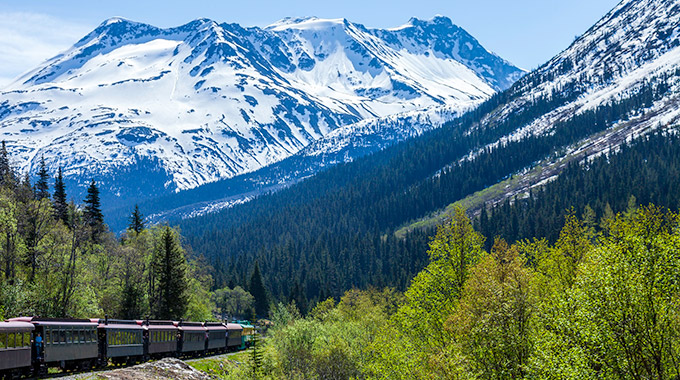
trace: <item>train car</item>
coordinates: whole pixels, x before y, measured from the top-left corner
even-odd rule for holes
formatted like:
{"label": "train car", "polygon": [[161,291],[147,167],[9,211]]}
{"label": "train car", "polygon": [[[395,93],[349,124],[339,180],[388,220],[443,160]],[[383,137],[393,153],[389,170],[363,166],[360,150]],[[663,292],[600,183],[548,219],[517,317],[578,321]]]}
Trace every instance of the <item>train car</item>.
{"label": "train car", "polygon": [[231,351],[239,349],[242,344],[242,334],[243,328],[241,325],[234,323],[226,323],[227,331],[227,349]]}
{"label": "train car", "polygon": [[249,347],[252,345],[253,337],[255,333],[254,326],[249,323],[251,322],[243,320],[245,321],[237,321],[237,323],[241,325],[243,330],[242,331],[242,340],[241,344],[240,349],[244,349]]}
{"label": "train car", "polygon": [[93,319],[92,322],[98,323],[99,351],[100,361],[107,364],[109,359],[114,364],[131,364],[144,361],[145,351],[143,336],[144,331],[143,327],[139,326],[136,321],[128,320],[111,320],[107,319]]}
{"label": "train car", "polygon": [[32,373],[32,350],[31,346],[32,340],[32,334],[35,329],[31,323],[15,321],[11,322],[0,322],[0,378],[16,378],[22,376],[30,376]]}
{"label": "train car", "polygon": [[180,356],[197,356],[205,351],[207,330],[201,322],[183,322],[181,321],[176,323],[179,333],[178,352]]}
{"label": "train car", "polygon": [[147,320],[143,321],[137,321],[138,324],[144,328],[144,340],[147,342],[145,355],[152,358],[158,358],[177,355],[178,349],[178,335],[179,331],[177,326],[171,321],[162,321]]}
{"label": "train car", "polygon": [[28,317],[9,319],[10,322],[23,322],[33,324],[35,337],[39,333],[43,338],[43,354],[41,358],[35,360],[35,366],[39,368],[39,373],[45,373],[48,367],[58,367],[65,371],[89,369],[99,364],[99,360],[97,333],[97,324],[87,319],[63,319]]}
{"label": "train car", "polygon": [[226,350],[227,342],[227,327],[223,323],[215,322],[205,322],[203,326],[207,329],[208,338],[205,350],[211,352],[218,352]]}

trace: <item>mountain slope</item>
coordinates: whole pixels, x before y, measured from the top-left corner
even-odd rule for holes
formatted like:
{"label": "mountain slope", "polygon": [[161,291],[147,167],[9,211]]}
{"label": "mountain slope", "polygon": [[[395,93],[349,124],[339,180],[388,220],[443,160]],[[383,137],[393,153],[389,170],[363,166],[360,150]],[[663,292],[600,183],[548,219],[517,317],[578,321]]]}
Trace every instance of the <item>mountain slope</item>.
{"label": "mountain slope", "polygon": [[[379,118],[366,119],[359,122],[338,128],[320,139],[313,142],[292,156],[253,172],[218,181],[180,192],[150,199],[144,202],[144,210],[151,222],[173,221],[217,211],[252,199],[256,196],[284,188],[340,163],[344,163],[384,149],[394,144],[438,127],[468,111],[455,106],[436,106],[423,110],[406,112]],[[109,210],[107,217],[109,225],[116,231],[125,229],[129,214],[129,205]]]}
{"label": "mountain slope", "polygon": [[[316,297],[320,284],[328,284],[336,294],[352,286],[387,285],[404,286],[423,261],[426,232],[415,230],[403,239],[392,234],[397,228],[500,182],[536,170],[551,177],[529,177],[528,187],[559,174],[569,161],[598,156],[636,136],[672,126],[678,121],[680,85],[679,1],[628,0],[621,3],[568,48],[543,66],[521,79],[509,89],[492,97],[474,110],[444,126],[370,156],[325,171],[288,189],[218,213],[182,222],[182,228],[195,250],[203,252],[212,259],[223,281],[243,281],[248,265],[256,258],[274,293],[286,295],[291,279],[297,279],[306,286],[308,298]],[[505,188],[499,188],[499,200],[507,195]],[[554,164],[548,172],[542,172],[543,164]]]}
{"label": "mountain slope", "polygon": [[[108,20],[68,50],[20,78],[0,94],[0,132],[14,154],[33,172],[42,155],[52,170],[62,164],[66,178],[76,185],[92,177],[102,180],[103,193],[123,198],[192,188],[198,185],[252,171],[288,157],[337,128],[365,119],[445,104],[454,107],[468,107],[483,100],[521,76],[524,72],[482,48],[475,39],[442,16],[429,21],[414,20],[395,30],[369,29],[345,20],[287,19],[264,29],[250,28],[203,19],[175,28],[163,29],[118,18]],[[146,190],[127,180],[134,176],[147,178]]]}

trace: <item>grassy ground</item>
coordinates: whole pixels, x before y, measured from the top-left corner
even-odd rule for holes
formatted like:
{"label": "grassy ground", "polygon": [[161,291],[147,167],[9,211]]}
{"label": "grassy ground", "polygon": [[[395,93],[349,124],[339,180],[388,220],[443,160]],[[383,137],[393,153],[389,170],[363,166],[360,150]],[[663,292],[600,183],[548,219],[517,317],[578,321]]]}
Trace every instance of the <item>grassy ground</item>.
{"label": "grassy ground", "polygon": [[186,361],[187,364],[196,369],[206,373],[217,379],[226,379],[228,374],[238,367],[250,366],[250,354],[249,350],[228,354],[206,358],[196,359]]}

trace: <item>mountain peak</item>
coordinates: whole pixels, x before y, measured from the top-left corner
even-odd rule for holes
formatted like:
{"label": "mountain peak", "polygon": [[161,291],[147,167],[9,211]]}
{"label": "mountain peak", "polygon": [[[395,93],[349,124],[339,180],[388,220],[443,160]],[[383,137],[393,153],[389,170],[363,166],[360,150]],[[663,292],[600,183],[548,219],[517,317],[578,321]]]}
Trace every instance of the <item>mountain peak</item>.
{"label": "mountain peak", "polygon": [[343,18],[331,19],[326,19],[313,16],[308,17],[287,17],[268,26],[264,29],[275,31],[280,31],[288,29],[307,30],[320,30],[338,26],[343,26],[349,23],[347,19]]}
{"label": "mountain peak", "polygon": [[455,25],[449,17],[438,14],[430,19],[422,19],[414,17],[410,18],[408,22],[400,26],[388,29],[394,31],[408,28],[434,26],[439,25],[451,27]]}

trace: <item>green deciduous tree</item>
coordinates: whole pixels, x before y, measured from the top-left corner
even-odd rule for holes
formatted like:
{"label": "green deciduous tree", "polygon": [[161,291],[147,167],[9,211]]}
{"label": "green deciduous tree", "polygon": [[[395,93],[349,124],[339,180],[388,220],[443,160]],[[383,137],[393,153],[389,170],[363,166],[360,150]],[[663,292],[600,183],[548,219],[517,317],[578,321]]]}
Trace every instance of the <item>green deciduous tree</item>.
{"label": "green deciduous tree", "polygon": [[469,278],[465,285],[462,298],[456,311],[447,322],[447,326],[455,335],[452,344],[458,346],[467,373],[472,376],[487,379],[517,379],[525,377],[533,346],[532,332],[532,317],[536,302],[532,286],[532,273],[525,265],[525,260],[519,253],[517,247],[510,247],[504,240],[496,240],[491,252],[482,256],[478,264],[471,268]]}
{"label": "green deciduous tree", "polygon": [[238,285],[232,289],[228,288],[217,289],[214,293],[215,303],[221,314],[222,320],[228,320],[232,318],[244,318],[252,314],[255,303],[254,297]]}

